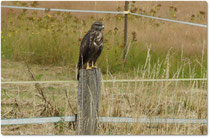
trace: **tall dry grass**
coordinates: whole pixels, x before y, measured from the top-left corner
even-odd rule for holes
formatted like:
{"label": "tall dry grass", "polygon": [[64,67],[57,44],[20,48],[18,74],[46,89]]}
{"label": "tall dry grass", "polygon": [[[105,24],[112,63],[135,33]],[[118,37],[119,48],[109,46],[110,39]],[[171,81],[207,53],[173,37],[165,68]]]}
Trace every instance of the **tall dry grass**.
{"label": "tall dry grass", "polygon": [[[190,118],[207,119],[207,102],[206,83],[204,82],[200,83],[196,81],[189,82],[191,83],[175,82],[145,83],[133,83],[111,84],[104,84],[102,91],[100,109],[100,116],[129,117],[143,117],[178,118]],[[33,86],[16,85],[14,86],[8,85],[3,87],[2,96],[2,118],[17,118],[40,117],[50,116],[50,114],[44,114],[44,116],[40,116],[42,106],[39,105],[43,102],[38,96],[36,90]],[[154,134],[180,134],[185,135],[190,134],[194,134],[198,135],[207,133],[206,125],[203,126],[198,124],[153,124],[131,123],[100,123],[99,130],[99,135],[122,134],[126,135],[131,134],[131,135]],[[58,107],[60,116],[64,116],[73,115],[65,94],[65,90],[68,93],[70,102],[75,113],[77,110],[76,102],[77,84],[71,84],[71,88],[69,84],[55,85],[48,85],[42,85],[48,98]],[[68,123],[61,123],[52,124],[54,123],[36,125],[32,125],[2,126],[2,134],[38,134],[36,135],[45,134],[61,134],[76,134],[74,130],[68,127]]]}
{"label": "tall dry grass", "polygon": [[[149,82],[115,83],[103,83],[100,101],[100,116],[127,117],[146,117],[151,118],[155,117],[164,118],[168,118],[207,119],[207,81],[190,81],[188,82],[176,81],[174,82]],[[25,118],[36,117],[59,116],[70,116],[77,112],[77,83],[70,84],[66,83],[67,84],[41,84],[40,86],[46,98],[51,104],[53,108],[45,107],[45,102],[33,84],[27,85],[22,84],[4,85],[2,87],[2,113],[2,118]],[[165,135],[174,134],[180,134],[184,135],[193,134],[198,135],[207,134],[207,126],[199,124],[154,124],[132,123],[100,123],[98,134],[103,135],[113,135],[118,134],[143,135],[160,134]],[[28,125],[6,126],[2,126],[2,134],[22,134],[65,135],[69,134],[74,135],[76,132],[73,126],[68,123],[61,122],[52,124]],[[133,72],[136,76],[140,74],[142,78],[148,78],[146,77],[154,78],[155,74],[159,74],[159,67],[161,63],[157,63],[154,69],[150,71],[151,65],[150,56],[148,50],[147,60],[145,61],[144,68],[138,69]],[[3,75],[6,71],[13,80],[18,79],[14,75],[16,72],[14,70],[22,70],[23,73],[28,68],[23,64],[19,67],[12,63],[8,63],[13,70],[9,73],[6,67],[2,69]],[[34,73],[36,79],[42,80],[47,77],[51,77],[55,69],[51,67],[47,67],[52,69],[48,70],[49,76],[46,74],[42,75]],[[167,79],[169,70],[170,60],[168,59],[169,53],[165,60],[165,72],[160,75]],[[43,73],[47,68],[41,70],[41,72],[37,70],[37,67],[31,68],[32,72]],[[103,75],[103,80],[105,77],[109,78],[116,79],[110,72],[109,76]],[[24,78],[30,79],[30,75],[28,72]],[[183,71],[174,73],[174,78]],[[192,74],[189,74],[193,77],[193,69],[190,69]],[[52,77],[59,78],[59,74]]]}
{"label": "tall dry grass", "polygon": [[[127,83],[103,84],[100,106],[100,116],[129,117],[144,117],[175,118],[190,118],[207,119],[207,93],[206,89],[207,85],[206,82],[191,81],[187,83],[181,82],[157,82]],[[31,85],[4,85],[2,92],[2,118],[17,118],[44,117],[51,116],[51,111],[49,110],[41,115],[44,102],[39,97],[35,88]],[[203,134],[207,134],[207,130],[206,125],[192,124],[154,124],[132,123],[100,123],[98,135],[122,134],[126,135],[131,134],[131,135],[156,134],[180,134],[184,135],[191,134],[199,135]],[[68,97],[74,112],[77,112],[76,100],[77,86],[76,84],[50,84],[44,84],[46,85],[41,85],[48,99],[58,108],[59,116],[64,116],[73,115],[72,110],[69,106],[65,91],[68,93]],[[75,130],[68,126],[68,123],[61,123],[50,123],[46,124],[28,125],[2,126],[2,134],[33,134],[40,135],[45,134],[59,135],[76,134]]]}

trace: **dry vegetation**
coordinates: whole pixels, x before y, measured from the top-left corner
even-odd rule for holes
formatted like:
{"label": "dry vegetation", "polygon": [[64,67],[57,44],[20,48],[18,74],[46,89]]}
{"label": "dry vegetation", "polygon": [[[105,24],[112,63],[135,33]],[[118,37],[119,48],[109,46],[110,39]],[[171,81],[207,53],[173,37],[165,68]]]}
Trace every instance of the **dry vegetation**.
{"label": "dry vegetation", "polygon": [[[102,88],[100,112],[100,116],[139,117],[149,117],[172,118],[194,118],[203,119],[207,118],[207,83],[204,81],[192,81],[188,82],[152,82],[130,83],[106,83],[102,84]],[[3,85],[2,90],[2,118],[19,118],[36,117],[59,116],[70,116],[77,112],[76,100],[77,94],[77,83],[67,83],[65,84],[41,84],[41,87],[47,100],[51,102],[54,108],[46,107],[45,102],[35,86],[32,84]],[[161,124],[121,123],[114,124],[112,123],[100,123],[99,134],[103,134],[108,135],[113,134],[194,134],[198,135],[203,134],[207,134],[207,130],[206,125],[190,124]],[[29,125],[2,126],[2,134],[31,134],[42,135],[46,134],[51,135],[76,134],[73,128],[67,123],[60,123],[56,123]],[[15,74],[18,80],[21,76],[27,79],[31,79],[30,74],[25,72],[28,68],[23,64],[19,64],[18,68],[14,69],[17,66],[12,62],[8,62],[4,64],[10,65],[7,72],[11,72],[7,76],[12,78]],[[54,74],[59,69],[47,67],[48,73]],[[44,70],[41,72],[36,69],[40,66],[34,66],[30,71],[42,73],[46,71]],[[50,77],[47,79],[53,79],[64,75],[57,75],[54,76],[44,75]],[[15,70],[21,70],[23,72],[15,73]]]}
{"label": "dry vegetation", "polygon": [[[203,28],[153,20],[138,17],[129,16],[129,32],[127,62],[125,68],[122,63],[123,37],[123,16],[115,15],[100,15],[94,14],[86,16],[79,14],[74,14],[55,12],[40,12],[20,10],[17,14],[15,10],[2,9],[2,31],[1,35],[2,63],[2,81],[28,81],[32,79],[24,61],[30,62],[29,66],[36,80],[75,80],[76,66],[79,46],[81,39],[93,21],[100,20],[104,22],[106,28],[104,32],[105,41],[104,44],[104,50],[98,64],[102,69],[103,75],[103,79],[143,79],[147,78],[151,79],[162,78],[207,78],[207,29]],[[145,117],[176,118],[190,118],[207,119],[207,81],[190,81],[188,82],[153,82],[119,83],[106,83],[102,84],[100,112],[100,116]],[[76,106],[77,92],[77,83],[65,84],[40,84],[41,91],[34,84],[9,84],[2,85],[1,94],[1,118],[21,118],[36,117],[59,116],[66,116],[73,115],[77,110]],[[185,2],[185,5],[181,2],[137,2],[132,4],[132,10],[139,13],[204,24],[206,23],[206,2]],[[198,135],[207,134],[207,126],[196,124],[153,124],[131,123],[100,123],[98,134],[105,135],[124,134],[139,135],[162,134],[166,135],[173,134],[181,134],[183,135],[194,134]],[[11,134],[62,135],[75,134],[72,124],[60,122],[58,123],[2,126],[2,134]],[[31,6],[44,7],[78,9],[82,3],[67,4],[65,1],[59,4],[55,2],[39,2],[37,6],[35,2],[4,2],[1,4],[8,5]],[[123,2],[113,2],[112,6],[105,2],[100,9],[100,2],[85,3],[87,9],[102,10],[123,10]]]}

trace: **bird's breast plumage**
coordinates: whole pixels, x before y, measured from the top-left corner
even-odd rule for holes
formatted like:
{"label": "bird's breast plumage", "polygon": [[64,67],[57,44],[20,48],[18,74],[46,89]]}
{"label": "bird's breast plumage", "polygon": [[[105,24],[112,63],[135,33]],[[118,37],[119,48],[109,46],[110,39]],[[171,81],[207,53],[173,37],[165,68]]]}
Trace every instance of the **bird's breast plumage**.
{"label": "bird's breast plumage", "polygon": [[92,38],[96,38],[93,40],[93,46],[97,49],[98,49],[103,46],[103,36],[102,32],[98,31],[96,31],[96,33],[95,31],[93,35],[95,36]]}

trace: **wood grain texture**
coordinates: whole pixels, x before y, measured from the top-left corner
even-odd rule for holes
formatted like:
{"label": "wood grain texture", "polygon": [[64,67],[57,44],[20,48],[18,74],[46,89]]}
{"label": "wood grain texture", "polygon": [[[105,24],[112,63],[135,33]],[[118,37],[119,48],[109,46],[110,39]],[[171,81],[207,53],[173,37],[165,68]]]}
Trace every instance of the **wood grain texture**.
{"label": "wood grain texture", "polygon": [[92,135],[96,134],[99,115],[99,102],[101,86],[101,73],[100,69],[93,69],[89,70],[81,69],[79,70],[80,74],[78,89],[78,110],[77,129],[77,134],[82,135]]}

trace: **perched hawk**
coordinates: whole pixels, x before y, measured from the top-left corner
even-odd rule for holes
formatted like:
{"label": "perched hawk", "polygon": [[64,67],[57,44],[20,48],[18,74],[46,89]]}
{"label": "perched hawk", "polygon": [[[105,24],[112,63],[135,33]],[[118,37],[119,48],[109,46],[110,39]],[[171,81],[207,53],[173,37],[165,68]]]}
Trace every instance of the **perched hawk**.
{"label": "perched hawk", "polygon": [[103,35],[102,30],[104,29],[104,25],[100,22],[98,21],[94,23],[93,23],[90,30],[88,31],[82,40],[80,47],[79,59],[78,66],[78,71],[77,80],[79,80],[79,70],[82,69],[89,69],[96,68],[96,61],[100,55],[102,51],[103,47]]}

